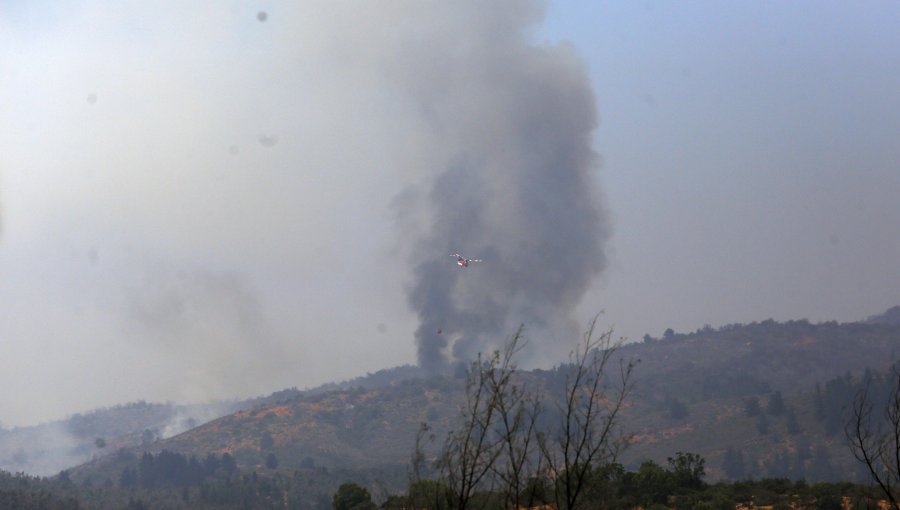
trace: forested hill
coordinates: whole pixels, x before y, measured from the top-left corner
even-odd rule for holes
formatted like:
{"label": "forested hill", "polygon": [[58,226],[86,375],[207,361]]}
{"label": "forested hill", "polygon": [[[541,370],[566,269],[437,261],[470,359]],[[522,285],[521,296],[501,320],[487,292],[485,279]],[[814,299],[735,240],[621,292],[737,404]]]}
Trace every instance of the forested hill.
{"label": "forested hill", "polygon": [[648,457],[659,461],[677,451],[700,452],[707,460],[711,476],[727,479],[767,476],[819,480],[849,480],[860,476],[859,466],[847,448],[843,431],[854,396],[865,387],[865,379],[884,386],[887,375],[900,359],[900,323],[872,319],[863,322],[845,323],[828,322],[815,324],[803,320],[780,323],[772,320],[717,328],[706,327],[685,335],[668,330],[661,338],[645,337],[642,342],[626,345],[619,355],[641,360],[635,386],[634,407],[625,416],[628,430],[637,436],[624,458],[634,463]]}
{"label": "forested hill", "polygon": [[305,390],[294,388],[286,389],[264,396],[242,400],[234,400],[188,405],[165,403],[132,402],[75,414],[62,419],[31,426],[8,428],[0,427],[0,469],[13,473],[22,472],[31,475],[46,476],[122,449],[152,444],[162,439],[168,438],[214,419],[240,411],[302,396],[310,397],[350,388],[375,388],[389,385],[401,380],[420,377],[420,368],[408,365],[384,370],[341,382],[333,382]]}
{"label": "forested hill", "polygon": [[865,322],[872,324],[885,324],[900,325],[900,306],[894,306],[883,313],[869,317]]}
{"label": "forested hill", "polygon": [[[772,320],[744,325],[731,325],[716,329],[705,327],[688,335],[669,331],[660,338],[651,338],[621,347],[618,357],[641,360],[635,373],[635,389],[621,423],[634,438],[622,461],[634,467],[644,458],[663,462],[676,451],[693,451],[706,457],[711,479],[772,476],[821,479],[849,479],[858,476],[857,467],[845,446],[840,433],[844,410],[861,384],[860,379],[867,368],[875,375],[886,373],[900,352],[900,326],[882,321],[839,324],[834,322],[812,324],[804,320],[781,323]],[[210,455],[229,458],[241,472],[290,473],[300,470],[375,470],[402,484],[420,422],[429,423],[437,446],[443,433],[454,424],[464,393],[463,381],[451,378],[421,378],[407,367],[371,375],[331,391],[308,393],[287,390],[256,406],[220,418],[168,439],[123,450],[71,471],[72,478],[117,484],[128,469],[136,470],[146,451],[157,455],[165,450],[200,460]],[[553,369],[530,371],[522,375],[536,388],[557,384],[565,375],[564,365]]]}
{"label": "forested hill", "polygon": [[680,334],[668,329],[661,339],[645,336],[642,342],[627,344],[621,351],[621,356],[641,359],[639,390],[645,394],[675,395],[691,400],[738,396],[773,391],[792,393],[814,390],[815,384],[848,372],[858,374],[866,369],[885,370],[900,358],[900,322],[870,319],[865,322],[842,323],[828,322],[815,324],[802,320],[781,323],[770,320],[743,325],[730,325],[715,329],[707,326],[692,333]]}

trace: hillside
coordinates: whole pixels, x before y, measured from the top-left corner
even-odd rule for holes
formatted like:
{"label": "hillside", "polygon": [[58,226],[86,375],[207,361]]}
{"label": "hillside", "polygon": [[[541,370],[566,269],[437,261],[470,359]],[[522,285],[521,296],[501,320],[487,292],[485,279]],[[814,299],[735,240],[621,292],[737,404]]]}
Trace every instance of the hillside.
{"label": "hillside", "polygon": [[[222,417],[173,437],[147,445],[120,450],[116,454],[97,459],[72,471],[74,477],[89,476],[94,479],[114,480],[145,451],[156,453],[166,450],[202,459],[210,454],[220,456],[227,454],[233,457],[242,471],[266,471],[267,457],[275,454],[280,471],[351,468],[364,469],[405,465],[411,454],[415,435],[422,421],[432,423],[437,432],[446,431],[462,398],[462,381],[442,378],[429,379],[410,379],[382,388],[337,390],[323,394],[297,395],[275,403],[261,405]],[[399,471],[405,478],[405,469]]]}
{"label": "hillside", "polygon": [[75,414],[64,419],[27,427],[0,428],[0,470],[47,476],[123,449],[141,447],[173,436],[225,415],[303,395],[313,396],[350,388],[375,388],[389,385],[403,379],[419,377],[421,373],[417,367],[407,365],[377,372],[342,382],[334,382],[301,391],[295,388],[287,389],[265,396],[242,400],[223,401],[204,404],[184,405],[136,402]]}
{"label": "hillside", "polygon": [[643,342],[628,344],[622,350],[622,356],[641,358],[640,391],[647,396],[660,397],[675,395],[693,400],[763,393],[769,390],[792,393],[813,390],[815,384],[848,372],[859,373],[868,368],[884,370],[900,357],[900,324],[885,322],[821,323],[815,324],[802,320],[780,323],[769,320],[745,325],[729,325],[716,329],[706,327],[689,334],[672,333],[659,339],[646,337]]}
{"label": "hillside", "polygon": [[895,306],[883,312],[883,313],[871,316],[866,320],[867,323],[874,324],[889,324],[896,325],[900,324],[900,306]]}
{"label": "hillside", "polygon": [[[866,368],[884,373],[898,357],[900,326],[882,323],[765,322],[703,329],[687,334],[670,333],[661,338],[623,346],[618,353],[622,358],[641,359],[635,378],[637,384],[621,423],[634,437],[622,460],[629,467],[649,458],[663,464],[675,451],[691,451],[705,456],[710,479],[775,476],[827,479],[856,479],[858,467],[846,448],[840,427],[841,409],[848,404]],[[453,423],[463,396],[463,381],[457,379],[408,377],[416,374],[399,370],[393,378],[390,371],[380,372],[381,384],[365,384],[366,377],[336,390],[313,393],[287,391],[249,408],[209,422],[165,440],[123,449],[71,471],[72,478],[116,481],[129,466],[133,467],[143,452],[175,452],[201,459],[210,454],[231,456],[241,471],[267,473],[325,469],[380,469],[400,474],[410,457],[419,423],[428,422],[438,439]],[[559,380],[562,368],[524,373],[534,387],[545,387]],[[760,409],[755,415],[747,412],[752,399]],[[781,399],[781,406],[773,406],[772,399]]]}
{"label": "hillside", "polygon": [[197,426],[214,418],[250,406],[254,401],[223,402],[200,405],[182,406],[169,403],[163,404],[136,402],[69,416],[65,419],[33,426],[0,429],[0,469],[12,472],[23,472],[35,475],[49,475],[57,473],[61,470],[120,449],[149,444]]}

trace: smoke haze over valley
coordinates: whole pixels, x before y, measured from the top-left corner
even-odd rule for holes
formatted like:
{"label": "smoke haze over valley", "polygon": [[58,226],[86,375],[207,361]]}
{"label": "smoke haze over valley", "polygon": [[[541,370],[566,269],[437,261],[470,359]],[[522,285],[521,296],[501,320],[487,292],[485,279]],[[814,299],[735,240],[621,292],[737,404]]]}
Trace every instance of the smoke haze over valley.
{"label": "smoke haze over valley", "polygon": [[[501,342],[525,323],[529,366],[550,366],[564,359],[588,318],[604,309],[603,322],[629,338],[763,319],[860,320],[900,303],[900,62],[897,3],[798,2],[760,6],[699,2],[686,5],[645,2],[470,2],[120,3],[115,2],[0,2],[0,386],[0,425],[18,427],[130,401],[194,403],[259,395],[289,387],[309,387],[411,362],[439,372]],[[455,266],[454,253],[485,260],[466,269]]]}

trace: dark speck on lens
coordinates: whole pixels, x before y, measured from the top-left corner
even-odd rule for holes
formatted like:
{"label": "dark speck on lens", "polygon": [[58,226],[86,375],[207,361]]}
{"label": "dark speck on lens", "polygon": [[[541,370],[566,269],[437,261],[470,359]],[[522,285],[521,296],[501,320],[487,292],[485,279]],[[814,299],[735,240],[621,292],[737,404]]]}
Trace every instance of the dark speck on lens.
{"label": "dark speck on lens", "polygon": [[93,93],[89,93],[87,97],[87,103],[92,105],[97,103],[97,95]]}
{"label": "dark speck on lens", "polygon": [[274,147],[278,142],[278,138],[275,136],[264,135],[260,135],[259,140],[260,144],[268,148]]}
{"label": "dark speck on lens", "polygon": [[267,14],[265,11],[261,11],[257,13],[257,19],[261,22],[265,22],[267,19]]}

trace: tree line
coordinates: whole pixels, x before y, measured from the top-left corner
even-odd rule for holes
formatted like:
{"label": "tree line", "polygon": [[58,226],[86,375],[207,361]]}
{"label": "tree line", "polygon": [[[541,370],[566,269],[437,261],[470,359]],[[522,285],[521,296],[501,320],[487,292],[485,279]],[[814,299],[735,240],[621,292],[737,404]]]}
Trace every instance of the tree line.
{"label": "tree line", "polygon": [[[793,481],[783,477],[709,485],[705,481],[706,459],[692,452],[675,452],[664,467],[650,460],[629,471],[617,460],[631,437],[619,426],[619,414],[627,405],[637,361],[617,358],[619,343],[612,341],[612,330],[597,334],[594,320],[567,365],[560,366],[546,384],[516,369],[514,357],[523,348],[521,329],[499,350],[475,360],[467,371],[465,397],[455,425],[440,442],[424,423],[414,440],[407,490],[402,494],[381,490],[372,498],[372,481],[320,468],[287,473],[242,473],[229,455],[209,455],[202,459],[171,452],[147,453],[123,469],[117,481],[96,486],[87,482],[76,486],[65,471],[52,480],[0,473],[0,508],[45,509],[234,509],[383,509],[480,510],[545,507],[563,510],[586,508],[734,508],[737,503],[788,508],[841,508],[845,497],[860,508],[871,508],[882,498],[896,510],[900,451],[900,366],[885,374],[868,371],[861,379],[837,378],[820,387],[817,411],[824,418],[832,412],[833,400],[844,400],[843,431],[855,455],[870,474],[874,485]],[[789,416],[790,411],[777,391],[765,405],[751,397],[744,401],[746,414]],[[740,464],[740,449],[727,452],[725,461]],[[349,478],[338,488],[336,480]]]}

